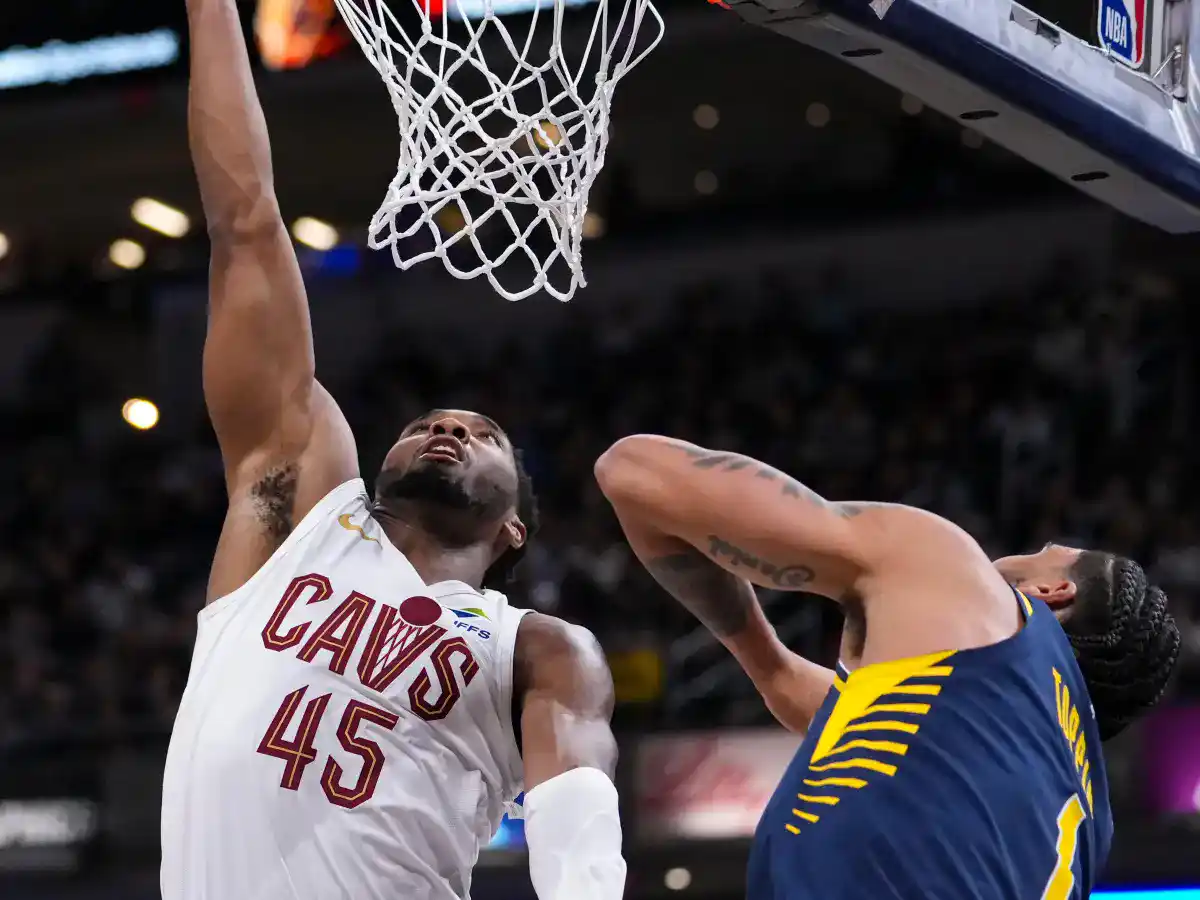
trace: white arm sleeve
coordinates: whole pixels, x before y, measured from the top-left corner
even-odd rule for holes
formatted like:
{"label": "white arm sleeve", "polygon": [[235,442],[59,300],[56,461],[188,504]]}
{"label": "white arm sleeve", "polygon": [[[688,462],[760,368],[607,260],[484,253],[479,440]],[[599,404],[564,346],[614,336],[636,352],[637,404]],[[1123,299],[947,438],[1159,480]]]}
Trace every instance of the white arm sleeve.
{"label": "white arm sleeve", "polygon": [[525,830],[531,878],[538,900],[622,900],[627,866],[622,856],[622,835],[618,809],[618,793],[612,781],[600,769],[585,767],[571,770],[544,782],[525,794]]}

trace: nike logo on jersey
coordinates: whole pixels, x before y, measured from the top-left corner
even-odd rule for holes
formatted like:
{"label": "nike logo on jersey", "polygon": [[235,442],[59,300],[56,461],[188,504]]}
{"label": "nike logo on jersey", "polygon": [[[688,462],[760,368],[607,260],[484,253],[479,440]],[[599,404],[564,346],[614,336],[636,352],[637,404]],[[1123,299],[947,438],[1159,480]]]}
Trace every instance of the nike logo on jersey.
{"label": "nike logo on jersey", "polygon": [[352,523],[350,514],[344,514],[338,517],[338,522],[341,527],[352,532],[357,532],[363,540],[378,543],[376,539],[367,535],[362,526]]}

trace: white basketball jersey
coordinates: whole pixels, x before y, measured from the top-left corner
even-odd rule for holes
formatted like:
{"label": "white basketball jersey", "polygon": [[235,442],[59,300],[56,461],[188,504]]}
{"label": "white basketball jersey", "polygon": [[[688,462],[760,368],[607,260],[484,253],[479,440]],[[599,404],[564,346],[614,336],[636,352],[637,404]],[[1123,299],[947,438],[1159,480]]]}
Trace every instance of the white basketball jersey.
{"label": "white basketball jersey", "polygon": [[521,764],[512,723],[512,659],[519,622],[526,611],[511,608],[503,595],[454,582],[427,585],[371,517],[364,483],[357,478],[334,489],[306,516],[262,569],[245,586],[201,611],[191,670],[171,738],[163,785],[161,889],[164,900],[447,900],[468,897],[472,865],[521,787]]}

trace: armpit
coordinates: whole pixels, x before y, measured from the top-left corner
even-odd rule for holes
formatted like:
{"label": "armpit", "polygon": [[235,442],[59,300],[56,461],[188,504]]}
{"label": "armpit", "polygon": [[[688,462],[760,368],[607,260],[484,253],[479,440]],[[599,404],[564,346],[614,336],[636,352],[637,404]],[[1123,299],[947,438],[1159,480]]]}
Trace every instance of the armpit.
{"label": "armpit", "polygon": [[294,514],[299,478],[299,468],[294,462],[271,469],[252,488],[250,493],[258,518],[273,538],[281,541],[290,534],[294,526]]}

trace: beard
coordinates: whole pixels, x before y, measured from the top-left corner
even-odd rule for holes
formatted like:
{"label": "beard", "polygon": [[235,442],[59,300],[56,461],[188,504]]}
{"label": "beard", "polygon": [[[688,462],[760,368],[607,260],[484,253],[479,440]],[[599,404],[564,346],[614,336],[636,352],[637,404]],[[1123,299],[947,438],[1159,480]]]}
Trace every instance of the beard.
{"label": "beard", "polygon": [[439,520],[452,519],[460,523],[465,519],[479,523],[489,523],[501,519],[513,505],[513,499],[501,485],[485,479],[465,477],[459,468],[417,460],[406,471],[383,470],[376,481],[376,502],[401,518],[400,509],[415,506],[423,519]]}

